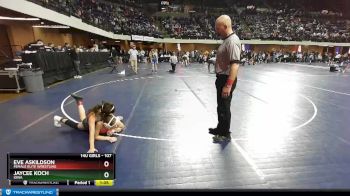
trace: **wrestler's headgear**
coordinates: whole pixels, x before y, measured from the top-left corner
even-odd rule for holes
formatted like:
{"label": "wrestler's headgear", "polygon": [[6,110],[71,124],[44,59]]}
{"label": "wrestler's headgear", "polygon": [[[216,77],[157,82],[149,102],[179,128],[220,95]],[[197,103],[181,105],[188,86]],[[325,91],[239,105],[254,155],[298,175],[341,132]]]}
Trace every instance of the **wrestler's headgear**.
{"label": "wrestler's headgear", "polygon": [[118,118],[113,115],[114,114],[111,114],[107,117],[108,120],[108,117],[110,118],[108,122],[104,122],[104,126],[108,129],[111,129],[116,126],[117,122],[118,122]]}

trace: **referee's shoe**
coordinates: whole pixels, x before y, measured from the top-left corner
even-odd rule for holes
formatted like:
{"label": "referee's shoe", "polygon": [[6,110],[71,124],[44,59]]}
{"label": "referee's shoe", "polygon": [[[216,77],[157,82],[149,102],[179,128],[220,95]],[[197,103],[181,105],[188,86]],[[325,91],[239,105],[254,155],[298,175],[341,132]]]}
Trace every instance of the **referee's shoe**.
{"label": "referee's shoe", "polygon": [[209,134],[216,135],[220,132],[219,131],[217,128],[209,128]]}
{"label": "referee's shoe", "polygon": [[213,138],[213,142],[216,143],[226,142],[230,142],[231,140],[232,139],[230,134],[228,134],[224,136],[219,135],[215,135]]}
{"label": "referee's shoe", "polygon": [[213,135],[214,135],[213,140],[215,143],[222,142],[227,142],[231,141],[231,134],[229,133],[225,135],[221,135],[219,134],[219,130],[216,128],[209,128],[209,133]]}

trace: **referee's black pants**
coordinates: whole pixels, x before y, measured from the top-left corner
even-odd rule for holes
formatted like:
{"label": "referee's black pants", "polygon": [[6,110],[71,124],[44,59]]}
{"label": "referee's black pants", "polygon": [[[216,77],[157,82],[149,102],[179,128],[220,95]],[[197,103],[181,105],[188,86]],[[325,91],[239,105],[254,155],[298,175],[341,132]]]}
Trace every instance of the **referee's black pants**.
{"label": "referee's black pants", "polygon": [[226,136],[230,134],[231,114],[230,108],[231,106],[232,95],[234,90],[235,90],[237,82],[237,77],[232,86],[230,94],[227,98],[223,98],[222,95],[222,90],[226,83],[229,76],[225,75],[217,74],[217,78],[215,84],[216,84],[217,94],[217,107],[218,123],[217,127],[218,131],[218,135],[222,136]]}

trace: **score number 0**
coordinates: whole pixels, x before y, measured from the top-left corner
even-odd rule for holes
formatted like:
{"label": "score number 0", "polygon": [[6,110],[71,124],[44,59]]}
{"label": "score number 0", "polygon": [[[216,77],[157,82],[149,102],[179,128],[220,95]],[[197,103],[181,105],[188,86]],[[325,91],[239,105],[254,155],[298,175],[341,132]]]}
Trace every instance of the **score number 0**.
{"label": "score number 0", "polygon": [[[104,167],[107,168],[109,167],[109,162],[107,161],[104,162]],[[109,172],[105,172],[104,175],[105,178],[109,178]]]}

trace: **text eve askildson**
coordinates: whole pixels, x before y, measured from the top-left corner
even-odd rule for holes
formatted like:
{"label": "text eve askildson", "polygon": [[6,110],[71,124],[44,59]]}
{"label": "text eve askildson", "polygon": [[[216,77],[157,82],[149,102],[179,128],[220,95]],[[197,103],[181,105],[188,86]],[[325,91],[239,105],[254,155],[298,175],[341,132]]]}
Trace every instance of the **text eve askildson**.
{"label": "text eve askildson", "polygon": [[14,160],[13,163],[13,168],[16,169],[56,169],[56,167],[55,160]]}
{"label": "text eve askildson", "polygon": [[43,165],[55,165],[55,160],[13,160],[13,164],[16,165],[30,164],[30,165],[34,164],[39,165],[45,164]]}

